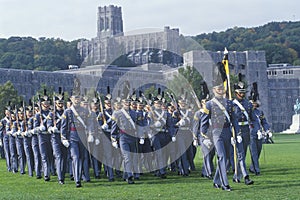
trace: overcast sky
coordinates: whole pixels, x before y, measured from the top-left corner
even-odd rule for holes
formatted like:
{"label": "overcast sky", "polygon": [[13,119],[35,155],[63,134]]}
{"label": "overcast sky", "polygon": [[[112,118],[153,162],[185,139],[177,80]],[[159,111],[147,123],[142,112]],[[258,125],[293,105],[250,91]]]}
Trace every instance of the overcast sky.
{"label": "overcast sky", "polygon": [[283,21],[299,21],[300,17],[300,0],[250,0],[246,1],[240,0],[148,0],[44,0],[0,0],[0,38],[8,38],[12,36],[30,36],[36,38],[42,37],[53,38],[59,38],[70,41],[81,38],[89,39],[96,36],[97,8],[100,6],[116,5],[122,7],[123,20],[125,32],[146,28],[162,28],[167,25],[173,28],[179,28],[181,34],[187,36],[193,36],[204,33],[224,31],[229,28],[237,27],[253,27],[260,26],[272,21],[280,22]]}

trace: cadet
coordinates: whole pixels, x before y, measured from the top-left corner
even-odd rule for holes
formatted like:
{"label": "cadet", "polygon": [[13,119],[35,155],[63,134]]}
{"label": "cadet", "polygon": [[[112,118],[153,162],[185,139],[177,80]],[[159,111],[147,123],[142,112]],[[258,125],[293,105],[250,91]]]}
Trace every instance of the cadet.
{"label": "cadet", "polygon": [[25,123],[25,129],[23,133],[24,139],[24,149],[26,157],[28,173],[28,175],[32,177],[33,175],[34,167],[34,163],[32,145],[32,134],[30,130],[32,130],[33,126],[33,119],[32,106],[29,106],[24,109],[26,109],[25,114],[26,114]]}
{"label": "cadet", "polygon": [[44,178],[45,182],[50,180],[50,176],[51,158],[53,158],[52,152],[51,141],[51,136],[47,129],[47,119],[49,119],[50,107],[50,102],[48,97],[44,92],[44,96],[40,99],[41,108],[39,113],[36,113],[35,120],[34,125],[35,129],[38,133],[39,146],[41,155],[42,166],[43,168]]}
{"label": "cadet", "polygon": [[[134,165],[136,164],[134,161],[134,157],[133,155],[137,153],[136,142],[137,138],[135,136],[136,130],[135,121],[134,123],[135,115],[131,110],[130,112],[130,99],[124,99],[122,100],[123,108],[114,112],[113,111],[112,118],[113,120],[112,125],[112,129],[111,131],[112,135],[116,135],[116,134],[120,133],[120,147],[121,151],[124,161],[124,173],[123,177],[127,180],[128,184],[134,184]],[[112,144],[114,145],[114,140]]]}
{"label": "cadet", "polygon": [[99,114],[99,123],[103,132],[104,133],[100,135],[101,139],[103,142],[101,146],[101,152],[103,152],[103,162],[107,176],[109,181],[114,181],[114,175],[112,166],[113,154],[113,148],[111,144],[111,139],[112,119],[112,115],[113,111],[111,105],[111,95],[107,94],[104,101],[104,108],[100,108],[103,110]]}
{"label": "cadet", "polygon": [[262,149],[263,142],[262,142],[264,135],[265,134],[269,134],[271,133],[269,124],[268,123],[265,117],[263,111],[257,108],[261,105],[260,104],[259,100],[253,99],[252,98],[251,102],[253,106],[252,117],[253,121],[252,122],[252,128],[250,134],[250,143],[251,163],[249,171],[255,174],[256,175],[260,175],[259,159]]}
{"label": "cadet", "polygon": [[[17,127],[16,138],[16,144],[18,157],[18,161],[21,175],[25,174],[25,170],[26,160],[24,148],[24,133],[26,130],[26,122],[23,107],[20,107],[18,111],[18,114],[16,122],[15,121]],[[31,172],[32,174],[32,171]]]}
{"label": "cadet", "polygon": [[[217,155],[217,165],[216,172],[214,176],[213,185],[216,188],[221,188],[226,191],[231,191],[228,180],[226,170],[226,161],[230,155],[230,151],[231,129],[231,122],[237,134],[239,132],[239,128],[236,117],[234,114],[234,109],[232,101],[224,98],[224,80],[220,71],[216,67],[214,73],[213,88],[213,92],[215,97],[208,101],[203,111],[204,112],[201,118],[201,126],[200,130],[203,137],[203,143],[206,147],[210,149],[213,144],[215,148]],[[210,140],[208,129],[211,126],[211,130],[212,136],[213,141]],[[210,126],[210,119],[212,121]]]}
{"label": "cadet", "polygon": [[193,139],[192,135],[191,128],[193,121],[193,116],[192,112],[188,109],[187,108],[187,103],[186,99],[182,99],[178,101],[179,108],[181,109],[178,108],[180,115],[180,121],[175,124],[179,127],[176,138],[177,144],[177,151],[179,151],[180,155],[181,155],[179,160],[180,174],[184,176],[188,176],[189,174],[189,169],[193,168],[194,169],[195,168],[193,160],[194,157],[192,147]]}
{"label": "cadet", "polygon": [[234,174],[233,181],[239,184],[241,176],[243,176],[246,185],[250,185],[254,183],[249,177],[246,167],[246,163],[245,162],[247,150],[248,146],[250,142],[250,131],[249,127],[252,120],[252,105],[246,98],[245,100],[245,95],[246,91],[244,83],[241,81],[234,85],[236,99],[233,100],[233,102],[235,114],[237,118],[239,127],[241,132],[240,132],[236,135],[237,139],[236,148],[237,146],[237,152],[238,166],[237,173]]}
{"label": "cadet", "polygon": [[161,149],[163,148],[163,147],[166,143],[166,134],[165,136],[166,129],[166,125],[167,113],[166,111],[162,109],[162,103],[161,96],[158,96],[156,100],[154,102],[154,108],[152,111],[151,107],[148,107],[148,110],[150,110],[149,115],[150,121],[151,119],[149,137],[151,141],[152,146],[154,153],[154,162],[155,162],[158,175],[160,178],[165,179],[166,177],[166,169],[165,169],[167,165],[165,158],[166,158]]}
{"label": "cadet", "polygon": [[51,134],[51,141],[54,157],[55,158],[56,172],[59,184],[64,184],[65,175],[66,171],[67,159],[67,148],[63,145],[61,141],[61,137],[60,133],[62,116],[64,111],[64,98],[63,94],[60,93],[56,95],[55,94],[53,104],[54,107],[53,112],[49,113],[49,117],[47,120],[47,124],[48,130]]}
{"label": "cadet", "polygon": [[9,142],[10,138],[9,134],[6,132],[6,128],[9,123],[11,119],[11,111],[10,106],[7,106],[5,110],[5,116],[0,122],[0,130],[1,140],[0,142],[4,142],[2,144],[3,146],[6,162],[7,171],[11,172],[10,171],[12,170],[11,163]]}
{"label": "cadet", "polygon": [[[196,112],[194,116],[194,120],[193,131],[194,139],[197,143],[197,144],[201,145],[201,149],[203,157],[203,161],[202,170],[201,176],[210,179],[212,179],[212,175],[214,170],[213,162],[213,158],[215,154],[215,150],[214,146],[210,146],[206,144],[203,143],[203,142],[205,138],[200,134],[201,120],[202,116],[204,113],[205,105],[207,101],[207,99],[203,99],[202,98],[201,103],[202,108]],[[211,131],[208,131],[206,135],[209,140],[205,140],[208,141],[212,141],[212,136]],[[209,146],[210,148],[207,147]]]}
{"label": "cadet", "polygon": [[74,180],[76,184],[76,187],[82,187],[81,182],[82,170],[84,155],[85,148],[81,138],[86,138],[86,131],[89,131],[90,128],[88,123],[88,119],[89,111],[86,109],[80,106],[80,101],[81,99],[79,95],[73,94],[71,97],[72,105],[64,111],[61,123],[61,132],[62,142],[64,146],[68,148],[70,145],[70,150],[72,161]]}
{"label": "cadet", "polygon": [[[41,155],[39,145],[38,131],[39,127],[35,126],[39,123],[36,122],[37,118],[36,119],[36,114],[40,112],[39,106],[36,103],[33,108],[34,110],[33,115],[30,119],[29,117],[28,128],[28,130],[32,136],[32,148],[34,160],[34,169],[36,173],[36,177],[37,179],[41,179],[42,178],[41,173],[42,164],[41,163]],[[30,121],[30,125],[29,123]]]}
{"label": "cadet", "polygon": [[17,173],[18,171],[18,163],[17,152],[16,143],[16,139],[17,125],[16,121],[17,117],[16,118],[17,112],[18,111],[12,111],[11,116],[11,120],[7,123],[6,128],[6,132],[9,136],[9,145],[10,153],[11,169],[13,173]]}

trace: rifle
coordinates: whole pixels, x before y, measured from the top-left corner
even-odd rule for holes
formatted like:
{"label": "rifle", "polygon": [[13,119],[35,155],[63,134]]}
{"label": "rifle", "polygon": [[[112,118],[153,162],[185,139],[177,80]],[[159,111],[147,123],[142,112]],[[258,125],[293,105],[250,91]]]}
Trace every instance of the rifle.
{"label": "rifle", "polygon": [[[140,96],[144,99],[147,104],[148,109],[149,107],[149,113],[150,111],[152,115],[154,120],[157,121],[157,118],[153,111],[151,105],[151,101],[149,97],[149,100],[147,99],[142,91],[139,91],[139,96]],[[149,96],[150,98],[151,94],[149,94]]]}
{"label": "rifle", "polygon": [[107,122],[105,117],[104,112],[103,106],[100,93],[98,92],[97,91],[99,101],[99,105],[100,111],[102,114],[103,125],[104,124],[108,123]]}

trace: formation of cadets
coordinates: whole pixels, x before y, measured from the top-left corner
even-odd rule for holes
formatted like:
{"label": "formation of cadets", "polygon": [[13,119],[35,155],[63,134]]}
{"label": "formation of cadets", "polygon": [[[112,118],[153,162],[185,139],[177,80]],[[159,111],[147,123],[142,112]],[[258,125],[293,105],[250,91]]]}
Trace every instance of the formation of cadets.
{"label": "formation of cadets", "polygon": [[[25,174],[25,167],[29,176],[34,176],[38,179],[50,180],[51,176],[56,175],[59,184],[64,184],[67,173],[75,183],[76,187],[82,187],[82,181],[91,182],[90,168],[92,168],[94,178],[99,180],[102,167],[107,181],[115,181],[116,176],[132,184],[141,177],[144,172],[149,172],[162,179],[167,178],[167,173],[176,173],[181,176],[188,176],[195,168],[194,161],[197,147],[201,147],[203,158],[201,176],[213,181],[213,187],[227,191],[231,190],[228,178],[228,172],[231,168],[234,172],[232,179],[234,183],[244,182],[247,186],[253,184],[248,172],[260,175],[259,160],[263,142],[267,136],[271,140],[272,134],[262,111],[258,108],[260,104],[256,83],[251,92],[251,100],[245,99],[246,89],[244,83],[240,82],[234,86],[235,100],[226,99],[223,81],[215,81],[213,85],[213,97],[210,97],[206,82],[201,83],[203,93],[197,110],[190,108],[190,103],[183,95],[181,99],[176,100],[173,95],[168,94],[171,101],[167,102],[160,90],[155,98],[146,98],[142,92],[123,98],[117,97],[113,99],[109,91],[102,102],[99,94],[90,99],[75,93],[66,101],[61,90],[51,101],[46,93],[34,104],[13,109],[8,105],[5,110],[5,115],[0,124],[1,141],[4,151],[8,172]],[[248,169],[245,162],[248,146],[250,150],[251,161]],[[212,162],[216,156],[216,163]]]}

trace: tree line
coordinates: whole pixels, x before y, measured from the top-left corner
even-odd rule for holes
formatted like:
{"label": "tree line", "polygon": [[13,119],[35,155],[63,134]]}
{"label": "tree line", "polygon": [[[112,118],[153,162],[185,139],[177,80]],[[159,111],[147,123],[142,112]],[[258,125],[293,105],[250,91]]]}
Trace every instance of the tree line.
{"label": "tree line", "polygon": [[227,31],[218,32],[206,33],[198,35],[193,38],[203,46],[206,50],[215,51],[222,51],[226,46],[229,51],[263,50],[266,52],[266,60],[268,64],[281,63],[289,63],[295,65],[300,65],[300,45],[299,41],[300,37],[300,22],[290,22],[271,22],[262,26],[250,28],[236,27],[225,30]]}
{"label": "tree line", "polygon": [[[225,31],[200,34],[192,37],[195,40],[207,50],[214,51],[223,51],[225,46],[230,51],[263,50],[266,52],[266,59],[268,64],[275,63],[289,63],[295,65],[300,65],[300,42],[300,22],[271,22],[262,26],[250,28],[236,27],[228,29]],[[78,50],[77,47],[78,40],[70,41],[65,41],[61,39],[45,38],[44,37],[37,39],[30,37],[11,37],[7,39],[0,38],[0,68],[6,68],[51,71],[67,69],[70,64],[81,66],[82,59]],[[185,40],[185,37],[181,35],[181,40]],[[183,51],[187,51],[190,49],[183,49]]]}

